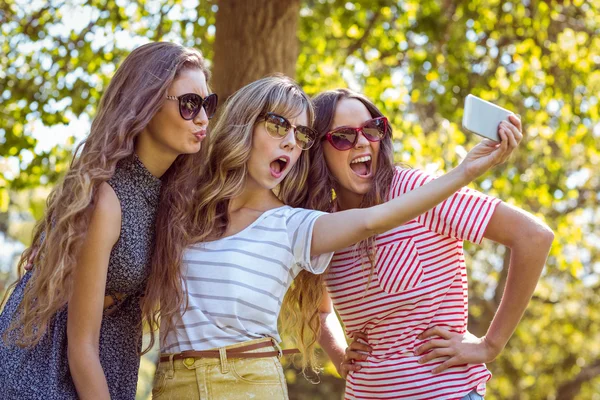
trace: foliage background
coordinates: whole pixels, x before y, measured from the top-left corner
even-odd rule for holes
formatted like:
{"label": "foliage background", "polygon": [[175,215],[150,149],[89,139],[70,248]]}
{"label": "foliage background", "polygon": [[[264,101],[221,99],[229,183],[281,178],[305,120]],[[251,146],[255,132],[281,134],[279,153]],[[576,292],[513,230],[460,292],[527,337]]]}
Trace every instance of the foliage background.
{"label": "foliage background", "polygon": [[[250,65],[264,65],[263,73],[291,69],[309,94],[344,85],[362,91],[377,103],[393,122],[397,160],[435,172],[451,168],[478,139],[461,131],[462,103],[470,92],[521,114],[527,135],[519,151],[505,167],[493,171],[474,184],[476,188],[536,214],[555,230],[556,239],[540,284],[519,328],[498,360],[489,365],[494,375],[488,386],[489,399],[600,399],[600,237],[599,233],[600,165],[600,0],[501,1],[497,0],[378,0],[350,1],[328,0],[250,1],[148,0],[127,1],[73,0],[5,0],[0,3],[0,292],[14,277],[13,264],[23,244],[28,245],[34,220],[41,218],[48,189],[67,168],[73,146],[85,135],[102,93],[114,71],[131,49],[150,40],[169,40],[201,49],[209,60],[215,59],[214,74],[227,70],[243,75],[236,82],[258,78],[247,75]],[[479,247],[467,245],[470,269],[470,330],[478,335],[484,334],[498,304],[506,275],[508,251],[492,242]],[[287,371],[291,399],[340,398],[343,386],[332,365],[326,363],[321,385],[309,385],[291,365]],[[217,55],[212,44],[231,26],[245,26],[255,30],[238,36],[243,49],[252,49],[251,64],[237,63],[234,42],[222,42]],[[141,365],[139,398],[146,398],[154,367],[152,355]],[[269,66],[279,50],[297,45],[297,57],[284,58],[282,67]],[[260,32],[280,28],[284,19],[292,24],[292,33],[262,37]],[[228,19],[219,18],[219,10],[229,10]]]}

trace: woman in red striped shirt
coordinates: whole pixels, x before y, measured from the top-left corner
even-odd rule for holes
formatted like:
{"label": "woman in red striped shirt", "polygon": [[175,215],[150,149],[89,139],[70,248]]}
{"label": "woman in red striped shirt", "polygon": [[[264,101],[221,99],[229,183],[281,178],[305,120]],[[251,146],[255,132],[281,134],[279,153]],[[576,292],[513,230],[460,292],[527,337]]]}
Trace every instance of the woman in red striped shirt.
{"label": "woman in red striped shirt", "polygon": [[[346,357],[358,360],[353,367],[346,361],[341,369],[347,371],[346,399],[479,399],[485,394],[485,385],[491,376],[484,363],[494,360],[506,344],[522,316],[539,278],[553,239],[552,231],[528,213],[472,189],[464,188],[430,211],[401,226],[335,253],[325,278],[328,292],[349,336],[364,332],[371,350],[368,355],[349,352]],[[321,93],[314,99],[316,111],[315,127],[320,136],[311,150],[311,168],[308,185],[311,189],[308,207],[325,211],[334,211],[368,207],[393,199],[435,179],[422,171],[394,166],[391,128],[378,108],[364,96],[344,89]],[[467,332],[467,279],[463,245],[464,239],[479,244],[484,237],[511,248],[510,267],[501,303],[486,335],[479,338]],[[519,141],[522,137],[520,120],[513,116],[498,127],[501,136],[510,131]],[[344,348],[334,340],[320,339],[332,359],[342,360]],[[314,275],[297,281],[304,285],[315,285],[320,277]],[[325,297],[322,321],[326,321],[329,299]],[[303,298],[302,305],[314,304],[316,300]],[[327,335],[332,330],[325,326]]]}

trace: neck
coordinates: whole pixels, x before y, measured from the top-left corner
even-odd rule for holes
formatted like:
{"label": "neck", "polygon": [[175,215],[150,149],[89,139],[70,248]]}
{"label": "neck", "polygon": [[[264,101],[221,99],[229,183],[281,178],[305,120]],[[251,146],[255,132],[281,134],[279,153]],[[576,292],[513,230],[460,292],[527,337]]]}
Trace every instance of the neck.
{"label": "neck", "polygon": [[156,177],[159,178],[165,173],[177,158],[178,154],[172,152],[160,147],[154,143],[145,135],[139,135],[136,141],[135,148],[135,153],[150,173]]}
{"label": "neck", "polygon": [[338,211],[346,210],[355,208],[359,208],[360,205],[364,197],[364,195],[353,192],[344,189],[340,189],[342,190],[336,191],[336,200]]}
{"label": "neck", "polygon": [[272,208],[280,203],[273,191],[260,186],[253,182],[251,178],[247,177],[244,188],[241,194],[231,199],[229,203],[229,212],[234,212],[242,208],[246,208],[251,209],[265,211]]}

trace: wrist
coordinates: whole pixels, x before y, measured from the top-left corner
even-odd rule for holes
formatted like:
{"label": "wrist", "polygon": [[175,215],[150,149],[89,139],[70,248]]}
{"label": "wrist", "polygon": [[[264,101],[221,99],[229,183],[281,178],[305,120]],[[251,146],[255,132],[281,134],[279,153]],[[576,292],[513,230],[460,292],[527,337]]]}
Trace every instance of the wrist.
{"label": "wrist", "polygon": [[486,335],[482,339],[485,345],[489,350],[491,356],[493,357],[491,361],[497,357],[505,347],[505,343],[490,336]]}
{"label": "wrist", "polygon": [[449,172],[454,174],[461,187],[465,186],[472,182],[472,181],[478,177],[463,164],[465,163],[462,163]]}

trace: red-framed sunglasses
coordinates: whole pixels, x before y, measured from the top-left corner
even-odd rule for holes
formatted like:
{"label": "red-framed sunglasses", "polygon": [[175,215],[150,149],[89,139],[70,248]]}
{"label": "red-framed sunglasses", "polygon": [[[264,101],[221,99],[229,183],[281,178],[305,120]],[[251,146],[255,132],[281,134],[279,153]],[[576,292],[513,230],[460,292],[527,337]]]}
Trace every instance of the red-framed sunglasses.
{"label": "red-framed sunglasses", "polygon": [[377,142],[382,140],[386,136],[388,129],[388,121],[386,117],[379,117],[367,121],[359,127],[340,127],[329,132],[324,136],[323,140],[327,140],[334,148],[340,151],[344,151],[352,148],[356,145],[360,132],[369,142]]}

